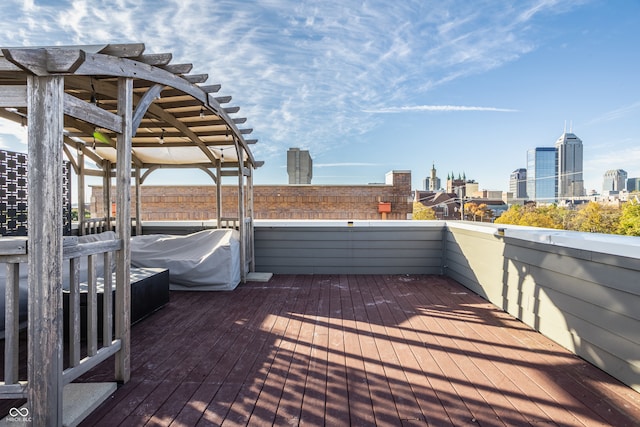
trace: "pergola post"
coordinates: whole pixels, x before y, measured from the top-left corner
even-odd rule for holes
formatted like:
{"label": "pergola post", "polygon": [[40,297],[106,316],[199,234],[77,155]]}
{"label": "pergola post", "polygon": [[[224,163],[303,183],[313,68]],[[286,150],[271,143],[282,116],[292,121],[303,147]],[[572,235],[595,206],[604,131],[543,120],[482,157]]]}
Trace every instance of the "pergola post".
{"label": "pergola post", "polygon": [[28,200],[28,264],[29,268],[28,349],[28,398],[33,425],[62,425],[62,327],[63,323],[62,302],[62,264],[63,260],[62,203],[63,104],[64,80],[62,76],[31,76],[27,76],[28,133],[28,153],[29,157],[28,180],[29,189]]}
{"label": "pergola post", "polygon": [[219,160],[216,165],[216,203],[217,225],[218,229],[222,228],[222,223],[221,225],[222,217],[222,180],[221,163]]}
{"label": "pergola post", "polygon": [[131,154],[133,79],[121,77],[118,80],[118,96],[117,113],[122,119],[122,130],[117,136],[116,149],[117,153],[116,168],[116,230],[117,238],[122,241],[122,249],[116,252],[116,285],[115,306],[116,314],[115,318],[116,338],[121,339],[121,348],[115,356],[115,376],[117,381],[126,382],[130,379],[130,303],[131,299],[130,280],[130,248],[131,226],[130,219],[131,205]]}
{"label": "pergola post", "polygon": [[140,168],[136,166],[135,171],[135,185],[136,207],[136,216],[135,214],[136,222],[136,235],[140,236],[142,233],[141,208],[141,181]]}
{"label": "pergola post", "polygon": [[240,251],[240,256],[241,270],[240,270],[242,282],[246,282],[246,271],[247,249],[246,234],[245,213],[245,180],[243,171],[244,169],[244,163],[239,155],[238,188],[238,207],[239,229]]}
{"label": "pergola post", "polygon": [[112,229],[111,217],[111,162],[107,161],[104,161],[103,168],[103,199],[105,222],[106,231]]}
{"label": "pergola post", "polygon": [[85,164],[84,154],[81,149],[77,150],[78,167],[77,180],[78,202],[78,232],[80,236],[85,234],[84,224],[85,210]]}
{"label": "pergola post", "polygon": [[254,194],[253,171],[249,168],[249,174],[247,178],[247,217],[251,219],[251,225],[247,231],[248,235],[249,248],[248,246],[249,254],[249,272],[255,272],[255,262],[254,239],[254,226],[253,222],[254,214],[254,200],[253,196]]}

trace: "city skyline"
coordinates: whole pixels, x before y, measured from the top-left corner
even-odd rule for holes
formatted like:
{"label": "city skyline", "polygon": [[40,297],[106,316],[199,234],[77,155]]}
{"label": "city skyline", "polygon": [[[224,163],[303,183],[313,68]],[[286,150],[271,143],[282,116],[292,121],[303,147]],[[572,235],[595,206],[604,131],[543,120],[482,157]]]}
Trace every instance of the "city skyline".
{"label": "city skyline", "polygon": [[[582,141],[575,133],[564,131],[553,146],[546,146],[536,147],[527,151],[527,167],[514,170],[510,175],[508,189],[503,194],[509,192],[514,200],[531,200],[543,202],[554,202],[572,199],[585,198],[589,199],[596,194],[607,196],[612,192],[631,191],[638,191],[634,185],[627,186],[628,174],[624,169],[609,169],[603,175],[601,192],[595,189],[588,193],[584,190],[583,171],[583,150]],[[444,188],[439,185],[440,181],[434,162],[430,171],[430,176],[424,179],[421,191],[444,192]],[[456,172],[447,172],[447,189],[451,180],[465,181],[469,183],[479,184],[473,179],[467,179],[464,172],[456,177]]]}
{"label": "city skyline", "polygon": [[[633,55],[640,40],[640,2],[608,3],[602,0],[549,0],[465,2],[410,1],[399,3],[376,1],[329,1],[325,2],[257,0],[250,3],[231,0],[218,2],[190,1],[91,2],[51,0],[47,2],[8,0],[1,4],[0,46],[29,46],[145,42],[148,53],[173,52],[175,64],[188,58],[197,73],[210,73],[209,83],[221,83],[221,95],[230,95],[259,142],[252,150],[266,165],[256,171],[255,184],[287,183],[286,152],[291,146],[309,151],[314,160],[313,181],[317,184],[363,184],[382,181],[389,170],[412,170],[412,186],[419,190],[434,161],[439,170],[464,172],[486,190],[508,190],[511,172],[526,165],[526,150],[552,144],[568,125],[584,143],[584,184],[586,192],[602,189],[602,175],[609,169],[625,169],[631,177],[640,176],[640,87],[637,83],[638,55]],[[151,174],[147,184],[210,184],[210,180],[203,172],[162,172]],[[20,125],[0,119],[0,146],[11,151],[23,151],[26,132]]]}

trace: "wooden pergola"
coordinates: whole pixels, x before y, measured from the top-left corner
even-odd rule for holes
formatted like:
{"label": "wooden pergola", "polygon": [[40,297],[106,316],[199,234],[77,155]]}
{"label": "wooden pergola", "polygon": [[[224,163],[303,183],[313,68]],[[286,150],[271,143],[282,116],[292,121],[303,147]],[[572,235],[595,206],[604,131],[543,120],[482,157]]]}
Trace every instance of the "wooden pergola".
{"label": "wooden pergola", "polygon": [[[109,355],[116,354],[115,380],[126,382],[130,376],[129,359],[130,280],[131,190],[133,178],[138,200],[136,217],[140,218],[140,186],[149,174],[161,168],[195,168],[205,171],[217,185],[217,220],[221,227],[221,177],[236,176],[238,181],[238,210],[235,224],[240,234],[242,280],[246,278],[246,265],[253,269],[253,239],[252,212],[253,170],[262,164],[255,160],[248,146],[257,141],[244,138],[252,130],[239,128],[247,119],[230,117],[239,107],[222,107],[232,99],[228,96],[216,97],[221,85],[206,85],[207,74],[191,74],[192,64],[171,64],[172,54],[144,54],[145,44],[108,44],[110,45],[3,48],[0,58],[0,116],[28,126],[28,238],[26,248],[16,250],[12,258],[6,258],[8,272],[17,262],[25,259],[29,267],[28,380],[26,384],[17,383],[0,385],[0,395],[28,398],[34,425],[56,425],[62,423],[62,387],[68,381],[62,373],[62,262],[69,257],[63,250],[64,241],[61,224],[61,190],[63,157],[70,161],[78,177],[78,200],[84,201],[85,176],[103,176],[106,210],[110,209],[112,179],[115,178],[116,231],[115,340],[92,356],[97,362],[86,363],[79,373]],[[79,219],[84,220],[84,204],[79,202]],[[110,221],[110,212],[105,212],[106,221]],[[96,167],[87,166],[88,158]],[[7,301],[15,297],[7,292]]]}

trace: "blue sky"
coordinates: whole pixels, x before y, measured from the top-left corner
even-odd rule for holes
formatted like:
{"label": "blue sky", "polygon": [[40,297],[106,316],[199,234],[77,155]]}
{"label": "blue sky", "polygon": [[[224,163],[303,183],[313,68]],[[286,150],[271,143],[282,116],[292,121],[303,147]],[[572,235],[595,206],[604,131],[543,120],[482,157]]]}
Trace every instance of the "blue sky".
{"label": "blue sky", "polygon": [[[526,150],[538,146],[552,146],[567,126],[583,140],[586,190],[601,190],[603,173],[609,169],[625,169],[631,178],[640,175],[640,2],[635,0],[530,0],[512,1],[424,0],[395,2],[372,0],[285,1],[281,0],[173,0],[45,1],[4,0],[0,6],[0,46],[28,46],[144,42],[148,53],[173,52],[173,63],[193,62],[193,73],[209,73],[209,84],[222,83],[221,95],[230,95],[259,142],[252,150],[266,164],[256,171],[256,184],[286,184],[286,152],[291,146],[309,150],[314,161],[313,184],[341,184],[381,182],[389,170],[412,170],[414,188],[420,189],[434,162],[440,178],[463,172],[485,189],[507,190],[510,172],[526,165]],[[211,183],[203,173],[164,172],[151,175],[148,184]],[[0,147],[24,151],[24,128],[0,120]]]}

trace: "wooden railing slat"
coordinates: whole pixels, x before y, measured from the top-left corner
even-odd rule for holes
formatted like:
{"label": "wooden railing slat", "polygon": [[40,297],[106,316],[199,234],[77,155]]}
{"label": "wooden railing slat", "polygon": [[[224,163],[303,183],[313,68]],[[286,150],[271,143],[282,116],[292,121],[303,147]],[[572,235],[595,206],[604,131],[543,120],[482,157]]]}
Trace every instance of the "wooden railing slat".
{"label": "wooden railing slat", "polygon": [[[98,352],[97,343],[98,339],[97,328],[97,285],[96,262],[96,255],[89,255],[88,260],[87,295],[87,350],[89,356],[93,356]],[[105,274],[106,276],[111,274]]]}
{"label": "wooden railing slat", "polygon": [[7,263],[6,268],[5,306],[5,384],[14,384],[18,382],[19,354],[19,263]]}
{"label": "wooden railing slat", "polygon": [[69,297],[69,357],[70,366],[78,366],[80,359],[80,349],[81,345],[80,326],[80,292],[79,288],[80,274],[80,258],[73,258],[69,260],[70,270]]}
{"label": "wooden railing slat", "polygon": [[121,344],[120,340],[113,340],[110,346],[100,348],[94,356],[83,358],[77,366],[68,368],[62,372],[62,376],[63,382],[65,385],[71,382],[91,369],[98,365],[111,356],[117,353],[121,348]]}
{"label": "wooden railing slat", "polygon": [[[112,290],[113,288],[112,284],[113,278],[110,267],[111,265],[112,254],[109,252],[104,252],[104,261],[105,271],[103,289],[103,346],[107,346],[111,344],[112,340],[113,324],[113,310],[112,306],[113,302]],[[106,273],[107,270],[109,274]]]}
{"label": "wooden railing slat", "polygon": [[[64,345],[69,347],[69,367],[62,373],[65,384],[70,382],[111,356],[117,353],[121,348],[121,341],[113,338],[114,319],[113,314],[113,274],[111,266],[115,252],[122,249],[122,241],[118,239],[84,243],[79,244],[69,241],[64,245],[64,258],[69,264],[69,278],[68,289],[69,303],[67,316],[69,320],[67,340]],[[5,305],[5,321],[5,349],[4,382],[0,382],[0,399],[11,399],[28,397],[28,382],[19,381],[19,347],[20,263],[27,263],[27,254],[16,254],[14,250],[0,251],[0,263],[4,263],[6,268]],[[87,258],[87,348],[86,357],[82,358],[81,345],[83,338],[81,332],[81,302],[80,275],[82,259]],[[98,283],[101,276],[104,283],[102,327],[103,338],[98,340]],[[97,256],[104,257],[103,269],[100,273],[97,268]]]}

